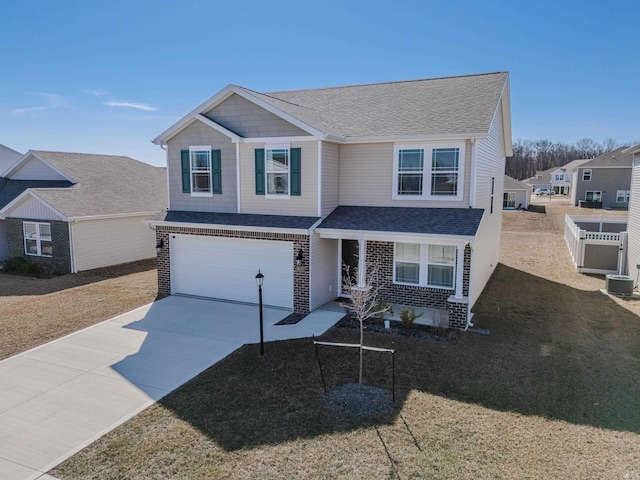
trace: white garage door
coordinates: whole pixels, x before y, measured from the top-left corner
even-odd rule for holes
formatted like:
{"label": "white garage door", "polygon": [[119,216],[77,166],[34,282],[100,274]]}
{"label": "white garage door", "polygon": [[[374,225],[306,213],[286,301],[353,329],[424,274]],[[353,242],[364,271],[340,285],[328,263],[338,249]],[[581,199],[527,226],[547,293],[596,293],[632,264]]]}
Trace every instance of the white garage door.
{"label": "white garage door", "polygon": [[264,305],[293,308],[293,242],[256,240],[188,235],[170,235],[171,292],[175,294],[184,294],[253,303],[258,303],[258,293],[255,277],[259,269],[264,274],[263,297]]}

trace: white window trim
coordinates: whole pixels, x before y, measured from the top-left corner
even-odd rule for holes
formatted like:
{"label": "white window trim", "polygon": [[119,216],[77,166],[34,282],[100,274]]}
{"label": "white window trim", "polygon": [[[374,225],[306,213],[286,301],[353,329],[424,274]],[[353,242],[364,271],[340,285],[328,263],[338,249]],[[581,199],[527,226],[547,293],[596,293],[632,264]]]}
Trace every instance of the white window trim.
{"label": "white window trim", "polygon": [[[191,197],[213,197],[213,193],[212,162],[212,155],[211,153],[212,149],[212,145],[203,145],[199,146],[189,146],[189,165],[190,181]],[[203,151],[207,151],[209,158],[209,168],[208,172],[209,176],[209,192],[194,192],[194,183],[193,176],[194,172],[203,173],[205,172],[201,171],[193,171],[192,152],[199,152]]]}
{"label": "white window trim", "polygon": [[[630,194],[630,190],[617,190],[616,197],[616,203],[629,203]],[[622,200],[618,199],[622,196]]]}
{"label": "white window trim", "polygon": [[[582,181],[591,181],[592,177],[592,169],[584,169],[582,173]],[[588,171],[588,173],[589,178],[588,179],[584,179]]]}
{"label": "white window trim", "polygon": [[[413,243],[411,242],[394,242],[393,267],[393,283],[398,285],[415,286],[438,289],[444,290],[457,291],[456,286],[458,279],[457,271],[460,247],[453,244],[440,243],[420,244],[420,252],[419,275],[419,283],[414,283],[397,281],[396,276],[397,248],[397,243]],[[428,266],[431,265],[444,265],[453,267],[453,275],[452,277],[453,283],[451,287],[428,284]],[[456,259],[453,264],[429,263],[428,255],[429,245],[437,245],[454,247],[456,250]]]}
{"label": "white window trim", "polygon": [[[48,225],[51,229],[51,224],[47,222],[23,222],[23,228],[24,250],[25,254],[29,256],[48,257],[49,259],[53,255],[46,255],[42,253],[42,241],[44,241],[52,243],[52,239],[51,235],[48,239],[43,239],[40,232],[41,225]],[[35,226],[36,232],[36,238],[27,238],[25,228],[28,224],[29,225]],[[35,240],[37,248],[37,253],[29,253],[27,246],[27,240]]]}
{"label": "white window trim", "polygon": [[[392,200],[400,200],[462,201],[464,193],[466,146],[466,142],[454,141],[450,142],[412,143],[394,143],[393,162]],[[458,167],[458,174],[457,195],[431,195],[432,181],[431,183],[432,165],[432,150],[442,148],[459,148]],[[399,157],[399,151],[409,149],[424,149],[423,180],[423,190],[421,195],[398,195]]]}
{"label": "white window trim", "polygon": [[[264,158],[265,164],[264,169],[265,187],[264,185],[265,198],[270,199],[274,199],[287,200],[291,198],[291,143],[280,143],[276,144],[264,144]],[[267,152],[270,150],[287,150],[287,194],[281,194],[269,193],[268,177],[269,171],[268,172]]]}
{"label": "white window trim", "polygon": [[[585,201],[602,201],[602,191],[585,191]],[[588,193],[598,193],[598,200],[587,200]],[[593,195],[592,196],[593,198]]]}

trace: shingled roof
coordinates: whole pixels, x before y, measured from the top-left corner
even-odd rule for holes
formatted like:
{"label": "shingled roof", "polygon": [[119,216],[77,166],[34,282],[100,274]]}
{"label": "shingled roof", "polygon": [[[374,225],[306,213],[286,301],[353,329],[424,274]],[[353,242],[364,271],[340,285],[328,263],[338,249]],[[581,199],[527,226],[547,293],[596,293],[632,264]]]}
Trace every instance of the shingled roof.
{"label": "shingled roof", "polygon": [[[244,89],[262,100],[320,130],[346,137],[358,137],[400,135],[476,134],[487,133],[508,76],[506,72],[485,74],[326,88],[275,92],[263,94]],[[300,118],[305,112],[309,114],[304,118]]]}
{"label": "shingled roof", "polygon": [[25,157],[30,154],[52,166],[70,180],[69,186],[61,186],[44,188],[40,185],[30,189],[32,193],[68,218],[77,218],[81,217],[130,214],[145,212],[156,212],[166,209],[167,203],[166,180],[166,170],[123,156],[43,151],[30,151]]}
{"label": "shingled roof", "polygon": [[475,236],[483,214],[484,209],[464,208],[427,208],[393,207],[338,206],[317,228],[320,233],[324,229],[379,232],[390,232],[408,234],[419,234],[453,236]]}
{"label": "shingled roof", "polygon": [[605,168],[610,167],[624,167],[631,168],[633,165],[633,155],[629,153],[623,153],[623,151],[628,149],[628,147],[622,147],[599,156],[591,160],[580,165],[580,168],[594,168],[601,167]]}

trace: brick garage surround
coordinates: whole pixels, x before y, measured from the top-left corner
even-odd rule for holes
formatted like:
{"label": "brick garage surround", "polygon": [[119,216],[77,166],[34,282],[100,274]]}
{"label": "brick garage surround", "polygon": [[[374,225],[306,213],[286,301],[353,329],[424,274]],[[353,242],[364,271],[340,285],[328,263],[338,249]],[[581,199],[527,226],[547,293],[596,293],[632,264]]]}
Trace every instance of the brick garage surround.
{"label": "brick garage surround", "polygon": [[447,289],[394,284],[393,279],[394,257],[394,244],[390,242],[367,241],[366,261],[368,266],[378,266],[378,281],[380,288],[379,293],[381,297],[392,303],[428,308],[446,309],[448,313],[448,326],[455,328],[465,328],[467,320],[468,301],[470,276],[471,250],[469,245],[465,246],[464,257],[462,293],[466,300],[452,302],[448,300],[455,292]]}
{"label": "brick garage surround", "polygon": [[[69,235],[69,223],[61,221],[15,218],[7,218],[6,221],[9,257],[22,257],[33,262],[46,271],[58,275],[63,275],[71,272],[71,253]],[[53,255],[49,257],[29,255],[25,254],[23,222],[45,223],[50,224],[51,228],[52,246]]]}
{"label": "brick garage surround", "polygon": [[[157,225],[156,230],[156,242],[163,241],[163,247],[157,258],[158,274],[158,294],[163,295],[170,295],[170,248],[169,235],[176,234],[199,235],[203,236],[265,240],[293,242],[293,253],[292,262],[294,290],[293,295],[293,312],[304,314],[309,313],[309,239],[308,235],[279,233],[253,232],[219,229],[167,226]],[[302,266],[297,267],[295,260],[300,249],[304,252]]]}

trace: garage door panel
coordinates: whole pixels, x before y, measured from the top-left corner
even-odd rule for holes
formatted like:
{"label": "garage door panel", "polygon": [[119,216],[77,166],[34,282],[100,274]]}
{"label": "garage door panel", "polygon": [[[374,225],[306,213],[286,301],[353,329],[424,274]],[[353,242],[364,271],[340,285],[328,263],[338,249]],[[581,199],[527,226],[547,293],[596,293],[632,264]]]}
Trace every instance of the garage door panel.
{"label": "garage door panel", "polygon": [[264,304],[292,308],[293,304],[293,242],[240,239],[217,237],[178,235],[171,235],[170,240],[171,262],[171,292],[254,303],[258,302],[258,296],[255,277],[259,269],[265,276],[265,283],[263,289]]}

